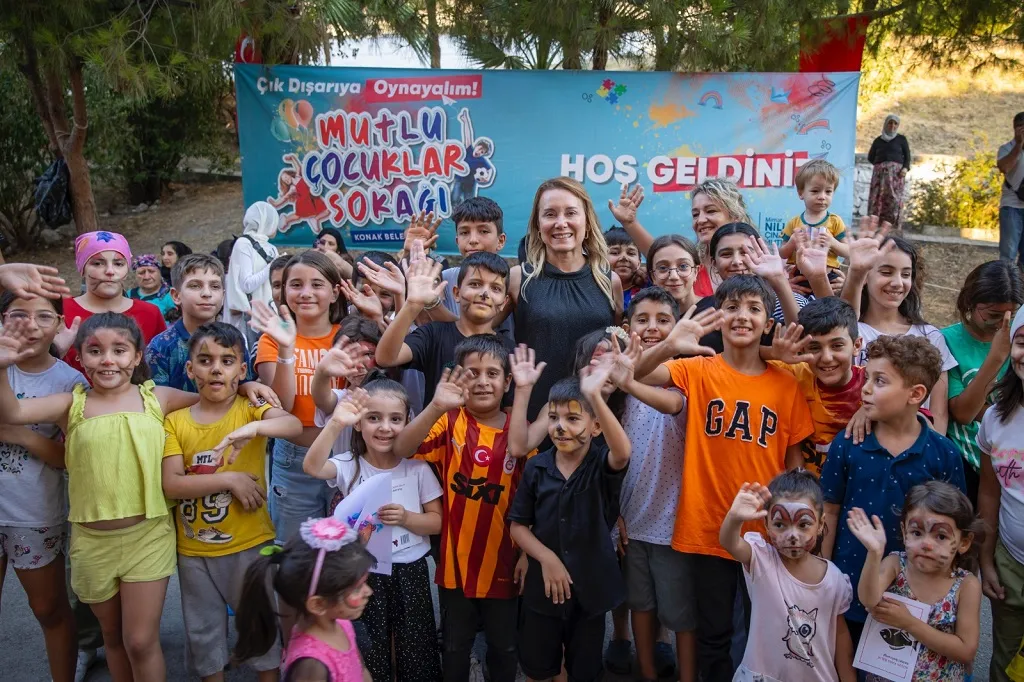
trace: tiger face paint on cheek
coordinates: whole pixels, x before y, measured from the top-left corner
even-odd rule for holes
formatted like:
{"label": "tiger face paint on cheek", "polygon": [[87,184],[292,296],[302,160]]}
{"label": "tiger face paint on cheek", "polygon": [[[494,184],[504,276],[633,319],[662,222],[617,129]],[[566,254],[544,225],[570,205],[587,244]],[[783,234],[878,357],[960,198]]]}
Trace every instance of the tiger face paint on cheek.
{"label": "tiger face paint on cheek", "polygon": [[814,550],[818,537],[819,519],[816,510],[805,502],[791,501],[781,501],[773,504],[769,509],[767,520],[767,530],[770,541],[783,556],[792,559],[799,559],[805,554]]}
{"label": "tiger face paint on cheek", "polygon": [[581,403],[575,400],[560,405],[553,403],[549,404],[549,435],[558,449],[574,449],[586,444],[590,422],[587,418],[588,414]]}
{"label": "tiger face paint on cheek", "polygon": [[927,513],[919,513],[911,512],[904,524],[904,543],[908,556],[919,568],[943,571],[951,567],[958,552],[961,540],[961,534],[951,519],[944,516]]}

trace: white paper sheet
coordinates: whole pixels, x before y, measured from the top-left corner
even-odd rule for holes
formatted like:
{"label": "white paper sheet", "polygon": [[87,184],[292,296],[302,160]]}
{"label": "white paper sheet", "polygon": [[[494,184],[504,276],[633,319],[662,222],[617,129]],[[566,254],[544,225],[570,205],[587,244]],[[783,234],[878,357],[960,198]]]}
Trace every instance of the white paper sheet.
{"label": "white paper sheet", "polygon": [[[854,660],[854,667],[895,682],[908,682],[912,680],[920,645],[905,631],[879,623],[868,614]],[[884,598],[901,602],[906,605],[911,614],[923,622],[927,622],[931,605],[887,592]]]}

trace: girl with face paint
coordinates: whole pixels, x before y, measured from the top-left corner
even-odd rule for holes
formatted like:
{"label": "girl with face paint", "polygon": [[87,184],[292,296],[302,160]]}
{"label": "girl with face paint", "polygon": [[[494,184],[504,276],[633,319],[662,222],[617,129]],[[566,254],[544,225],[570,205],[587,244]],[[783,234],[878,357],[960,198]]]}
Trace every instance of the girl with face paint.
{"label": "girl with face paint", "polygon": [[[974,573],[978,567],[976,539],[983,540],[984,528],[966,495],[953,485],[940,481],[931,481],[911,488],[904,505],[901,525],[906,550],[881,558],[886,544],[885,531],[877,515],[869,520],[862,509],[854,508],[849,512],[848,526],[868,551],[858,587],[858,596],[876,621],[906,632],[921,645],[912,680],[943,680],[958,681],[966,679],[978,648],[980,625],[981,583]],[[884,598],[886,592],[932,604],[927,623],[914,618],[901,602]],[[883,680],[868,674],[868,680]]]}
{"label": "girl with face paint", "polygon": [[[849,681],[857,679],[852,667],[853,647],[843,614],[849,607],[852,596],[850,581],[833,563],[814,554],[824,530],[822,493],[815,476],[804,469],[792,469],[776,476],[767,487],[757,483],[744,483],[723,523],[720,534],[720,543],[742,566],[751,601],[751,622],[759,625],[750,629],[743,659],[733,680],[780,680]],[[767,543],[754,522],[763,520]]]}
{"label": "girl with face paint", "polygon": [[332,518],[305,521],[300,531],[283,549],[271,547],[260,552],[262,556],[250,565],[246,572],[236,622],[238,641],[234,652],[236,660],[246,660],[263,655],[272,647],[277,636],[276,604],[266,587],[270,574],[278,601],[285,603],[298,614],[298,621],[291,633],[288,649],[282,667],[283,679],[320,680],[361,680],[370,678],[359,652],[368,646],[359,642],[352,621],[361,617],[373,593],[368,583],[371,568],[376,562],[361,541],[356,530]]}

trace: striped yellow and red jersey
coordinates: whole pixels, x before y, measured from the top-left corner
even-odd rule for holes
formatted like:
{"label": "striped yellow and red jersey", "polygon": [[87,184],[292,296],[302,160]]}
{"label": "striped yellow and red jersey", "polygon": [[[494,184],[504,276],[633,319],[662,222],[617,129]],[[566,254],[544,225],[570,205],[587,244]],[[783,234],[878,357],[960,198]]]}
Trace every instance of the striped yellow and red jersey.
{"label": "striped yellow and red jersey", "polygon": [[444,502],[442,519],[440,559],[436,579],[438,586],[451,589],[462,589],[467,598],[511,598],[519,593],[513,577],[517,557],[506,518],[527,461],[508,456],[508,415],[502,430],[480,423],[462,407],[445,413],[434,425],[415,456],[433,464],[440,471]]}

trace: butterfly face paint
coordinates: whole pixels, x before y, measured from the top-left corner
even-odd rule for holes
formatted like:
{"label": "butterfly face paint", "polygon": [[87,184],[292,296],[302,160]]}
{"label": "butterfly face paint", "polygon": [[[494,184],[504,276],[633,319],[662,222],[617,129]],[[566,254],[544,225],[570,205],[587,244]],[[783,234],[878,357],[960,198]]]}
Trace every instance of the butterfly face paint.
{"label": "butterfly face paint", "polygon": [[584,407],[581,403],[575,400],[571,400],[565,403],[549,403],[548,412],[548,434],[558,451],[565,452],[571,452],[587,445],[592,432],[594,418]]}
{"label": "butterfly face paint", "polygon": [[924,572],[942,572],[949,571],[961,544],[962,534],[952,518],[934,513],[924,508],[912,510],[903,523],[904,541],[908,557],[915,567]]}
{"label": "butterfly face paint", "polygon": [[820,524],[818,514],[814,508],[803,501],[783,500],[770,505],[766,522],[769,539],[783,557],[793,559],[800,559],[807,553],[813,551],[818,539]]}

